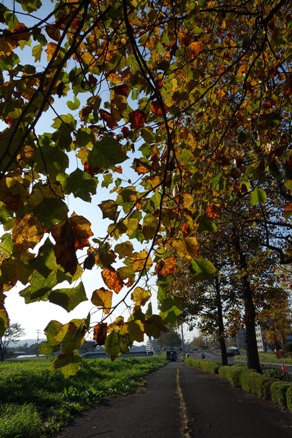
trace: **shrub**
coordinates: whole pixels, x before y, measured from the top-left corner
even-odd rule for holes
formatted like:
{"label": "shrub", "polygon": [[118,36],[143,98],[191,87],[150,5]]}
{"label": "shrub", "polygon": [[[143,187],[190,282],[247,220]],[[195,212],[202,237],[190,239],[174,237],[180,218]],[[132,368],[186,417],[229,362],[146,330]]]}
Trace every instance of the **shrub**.
{"label": "shrub", "polygon": [[273,402],[282,407],[287,407],[287,403],[286,394],[289,388],[291,388],[292,384],[290,383],[275,381],[271,386],[271,398]]}
{"label": "shrub", "polygon": [[287,409],[290,411],[292,411],[292,385],[290,385],[286,392],[286,399]]}
{"label": "shrub", "polygon": [[239,377],[240,385],[244,391],[248,392],[249,393],[253,393],[254,381],[254,375],[257,373],[253,370],[243,370]]}

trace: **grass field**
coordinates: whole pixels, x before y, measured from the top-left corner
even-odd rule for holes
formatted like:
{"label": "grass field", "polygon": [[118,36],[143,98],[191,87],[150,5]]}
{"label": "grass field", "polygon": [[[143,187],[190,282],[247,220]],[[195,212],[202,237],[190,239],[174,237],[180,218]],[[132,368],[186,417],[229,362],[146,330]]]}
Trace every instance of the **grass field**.
{"label": "grass field", "polygon": [[89,406],[96,405],[103,399],[113,396],[127,394],[135,391],[143,384],[145,376],[166,363],[166,359],[153,356],[148,358],[122,358],[112,362],[108,359],[86,359],[80,372],[73,378],[65,379],[60,372],[53,372],[49,370],[51,360],[41,359],[21,362],[17,361],[9,361],[0,363],[0,438],[35,438],[47,436],[52,436],[76,414]]}

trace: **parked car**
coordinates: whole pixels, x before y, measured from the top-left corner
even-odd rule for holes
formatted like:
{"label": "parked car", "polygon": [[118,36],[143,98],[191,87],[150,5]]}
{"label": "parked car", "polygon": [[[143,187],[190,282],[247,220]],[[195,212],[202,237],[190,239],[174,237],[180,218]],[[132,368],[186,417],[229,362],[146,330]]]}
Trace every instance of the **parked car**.
{"label": "parked car", "polygon": [[240,350],[236,347],[229,347],[227,350],[227,357],[233,357],[237,355],[240,355]]}

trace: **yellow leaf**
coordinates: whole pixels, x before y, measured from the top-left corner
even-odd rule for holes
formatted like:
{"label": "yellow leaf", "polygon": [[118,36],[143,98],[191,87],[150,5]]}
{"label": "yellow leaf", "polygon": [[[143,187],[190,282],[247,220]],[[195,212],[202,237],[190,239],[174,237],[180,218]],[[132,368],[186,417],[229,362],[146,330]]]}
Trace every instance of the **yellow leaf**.
{"label": "yellow leaf", "polygon": [[138,253],[134,253],[131,258],[132,267],[134,272],[138,272],[141,271],[146,268],[147,269],[151,267],[152,266],[152,262],[151,258],[148,257],[148,252],[145,250],[143,250]]}
{"label": "yellow leaf", "polygon": [[49,43],[48,42],[46,51],[47,55],[47,59],[50,60],[51,60],[58,46],[56,43]]}
{"label": "yellow leaf", "polygon": [[119,75],[115,73],[109,73],[111,74],[107,75],[107,80],[111,82],[113,84],[118,85],[116,84],[121,84],[123,81],[122,77]]}
{"label": "yellow leaf", "polygon": [[29,213],[24,215],[22,219],[16,219],[12,234],[12,239],[15,243],[20,251],[23,252],[30,248],[34,248],[38,244],[42,238],[44,234],[44,230],[42,226],[33,214]]}
{"label": "yellow leaf", "polygon": [[112,298],[113,294],[110,290],[106,290],[104,287],[101,288],[94,291],[91,298],[91,302],[96,306],[98,307],[102,307],[104,314],[108,314],[111,308],[112,304]]}
{"label": "yellow leaf", "polygon": [[145,305],[148,300],[149,300],[151,296],[151,292],[145,289],[138,287],[137,288],[136,287],[131,295],[131,299],[135,302],[135,304],[142,306]]}

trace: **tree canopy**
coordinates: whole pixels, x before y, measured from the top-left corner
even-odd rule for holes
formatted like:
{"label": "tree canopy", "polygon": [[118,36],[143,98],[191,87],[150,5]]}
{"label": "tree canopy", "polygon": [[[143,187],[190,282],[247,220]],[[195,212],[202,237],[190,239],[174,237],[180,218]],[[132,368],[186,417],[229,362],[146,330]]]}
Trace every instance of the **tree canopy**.
{"label": "tree canopy", "polygon": [[[40,0],[18,0],[13,2],[3,1],[0,6],[0,129],[0,219],[3,230],[0,249],[0,335],[9,326],[9,318],[5,309],[5,294],[18,283],[24,285],[21,294],[27,303],[43,300],[55,303],[70,311],[90,296],[93,305],[101,311],[99,322],[87,315],[64,324],[53,320],[46,328],[47,342],[41,346],[44,352],[62,351],[54,365],[66,369],[66,374],[74,373],[81,365],[76,350],[83,344],[85,334],[92,330],[96,344],[105,344],[112,357],[128,351],[132,342],[143,340],[143,335],[156,336],[184,310],[165,293],[180,260],[186,259],[199,279],[216,275],[216,269],[211,261],[201,256],[198,232],[216,232],[215,218],[243,197],[262,210],[251,220],[260,221],[266,234],[264,244],[277,252],[283,264],[291,261],[292,156],[290,151],[291,137],[291,3],[287,0],[217,2],[213,1],[119,0],[53,1],[50,5]],[[94,202],[102,187],[108,194],[98,205],[108,226],[105,236],[93,235],[91,224],[81,211],[70,212],[68,198],[73,197],[88,203]],[[81,278],[84,270],[99,268],[104,285],[87,292]],[[148,281],[153,274],[157,279],[160,301],[160,315],[152,314]],[[119,307],[130,296],[132,300],[127,317],[118,314]],[[269,202],[277,214],[275,221],[264,215]],[[48,130],[41,129],[45,120]],[[113,304],[117,294],[119,304]]]}

